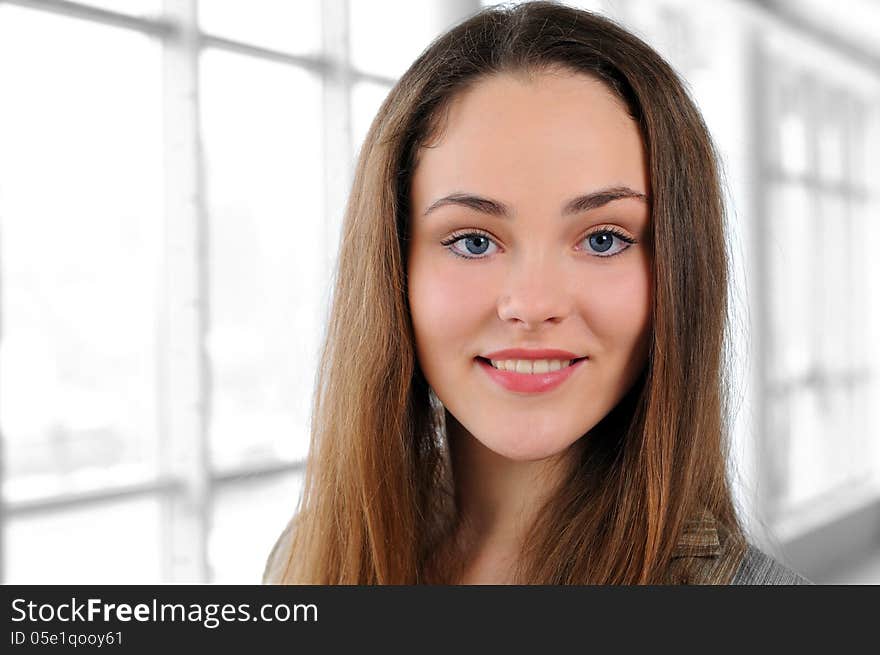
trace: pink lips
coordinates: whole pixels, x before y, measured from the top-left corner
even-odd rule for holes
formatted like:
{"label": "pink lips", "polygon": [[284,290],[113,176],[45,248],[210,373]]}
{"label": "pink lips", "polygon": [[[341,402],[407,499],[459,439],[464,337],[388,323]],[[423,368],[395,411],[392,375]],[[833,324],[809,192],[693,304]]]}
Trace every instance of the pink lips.
{"label": "pink lips", "polygon": [[560,370],[538,374],[520,373],[495,369],[488,360],[477,358],[477,362],[490,377],[494,381],[507,390],[515,392],[534,393],[545,392],[557,387],[572,375],[587,359],[582,359]]}

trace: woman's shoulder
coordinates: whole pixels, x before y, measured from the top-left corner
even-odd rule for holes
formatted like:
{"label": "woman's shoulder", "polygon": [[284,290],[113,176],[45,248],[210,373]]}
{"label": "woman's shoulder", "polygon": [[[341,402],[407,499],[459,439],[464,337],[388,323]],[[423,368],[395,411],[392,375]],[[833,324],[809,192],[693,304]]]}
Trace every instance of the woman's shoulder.
{"label": "woman's shoulder", "polygon": [[270,552],[266,562],[262,579],[262,584],[281,584],[289,561],[293,529],[294,524],[296,517],[294,516],[288,523],[275,542]]}
{"label": "woman's shoulder", "polygon": [[[695,562],[700,565],[692,573],[697,573],[693,581],[705,584],[754,585],[813,585],[811,581],[788,568],[750,542],[733,538],[710,517],[701,519],[699,526],[690,525],[679,543],[675,557],[682,561],[689,560],[693,568]],[[297,516],[293,516],[276,540],[268,556],[262,579],[262,584],[281,584],[289,562],[294,528]]]}
{"label": "woman's shoulder", "polygon": [[739,566],[729,584],[734,585],[812,585],[811,581],[786,567],[754,545],[755,544],[748,543]]}
{"label": "woman's shoulder", "polygon": [[706,510],[685,523],[670,566],[670,579],[682,584],[741,585],[777,585],[812,584],[809,580],[789,569],[754,545],[740,530],[731,530]]}

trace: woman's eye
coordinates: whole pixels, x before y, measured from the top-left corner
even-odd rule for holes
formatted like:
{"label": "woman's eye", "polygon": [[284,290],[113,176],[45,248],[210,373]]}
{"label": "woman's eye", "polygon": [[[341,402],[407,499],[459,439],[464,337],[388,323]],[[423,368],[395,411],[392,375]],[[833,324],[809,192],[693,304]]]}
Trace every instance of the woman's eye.
{"label": "woman's eye", "polygon": [[476,233],[455,236],[443,243],[454,254],[466,258],[482,258],[494,244],[491,239],[484,235]]}
{"label": "woman's eye", "polygon": [[604,257],[609,257],[619,254],[629,248],[636,241],[618,231],[605,229],[591,233],[584,239],[588,244],[588,252],[597,256]]}

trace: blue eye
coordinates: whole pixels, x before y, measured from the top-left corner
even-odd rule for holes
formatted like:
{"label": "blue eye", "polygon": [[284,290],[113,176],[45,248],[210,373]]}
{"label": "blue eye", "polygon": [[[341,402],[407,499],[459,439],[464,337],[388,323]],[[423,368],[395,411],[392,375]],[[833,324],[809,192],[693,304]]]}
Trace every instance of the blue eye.
{"label": "blue eye", "polygon": [[[469,233],[452,235],[448,240],[442,242],[452,253],[460,257],[471,259],[481,259],[483,256],[494,243],[489,237],[481,233],[473,232]],[[458,244],[462,244],[461,248],[454,247]]]}
{"label": "blue eye", "polygon": [[466,237],[460,240],[464,243],[465,248],[469,254],[478,255],[484,254],[488,249],[490,243],[489,239],[481,235],[475,235]]}
{"label": "blue eye", "polygon": [[589,239],[591,247],[598,252],[605,252],[610,249],[613,244],[614,238],[610,233],[604,232],[600,232],[589,236]]}
{"label": "blue eye", "polygon": [[[614,229],[605,228],[594,232],[586,236],[584,240],[588,242],[593,254],[600,257],[612,257],[628,249],[628,248],[637,241]],[[622,246],[613,251],[615,244],[615,240],[619,242],[615,245]]]}

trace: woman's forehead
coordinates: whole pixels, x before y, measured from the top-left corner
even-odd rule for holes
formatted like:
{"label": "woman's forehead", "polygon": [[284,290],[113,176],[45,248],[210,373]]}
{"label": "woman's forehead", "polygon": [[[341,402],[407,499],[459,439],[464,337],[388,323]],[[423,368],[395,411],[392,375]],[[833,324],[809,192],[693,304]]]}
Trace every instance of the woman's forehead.
{"label": "woman's forehead", "polygon": [[498,192],[518,190],[585,190],[625,186],[647,194],[648,184],[643,142],[637,123],[630,117],[622,101],[603,83],[587,75],[572,73],[543,73],[530,78],[501,74],[485,78],[462,93],[451,102],[438,135],[427,148],[421,148],[411,190],[417,201],[430,202],[429,196],[462,188],[494,189]]}

